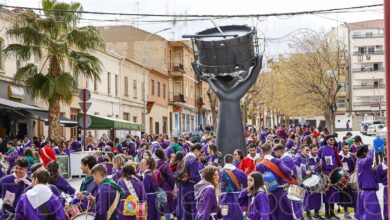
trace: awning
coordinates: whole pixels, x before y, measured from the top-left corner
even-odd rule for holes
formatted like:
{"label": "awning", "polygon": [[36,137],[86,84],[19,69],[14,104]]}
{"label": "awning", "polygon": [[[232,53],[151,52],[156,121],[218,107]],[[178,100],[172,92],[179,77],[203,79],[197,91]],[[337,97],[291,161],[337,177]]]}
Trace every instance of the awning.
{"label": "awning", "polygon": [[[42,110],[26,110],[24,111],[28,112],[36,117],[36,119],[40,118],[46,123],[44,124],[48,124],[49,120],[49,115],[48,111]],[[74,121],[65,117],[60,117],[60,122],[59,120],[60,126],[65,127],[75,127],[78,125],[77,121]]]}
{"label": "awning", "polygon": [[[140,131],[144,131],[144,127],[142,124],[134,123],[128,121],[117,119],[106,117],[95,115],[87,115],[91,117],[91,126],[86,129],[93,130],[109,129],[120,130]],[[83,115],[83,113],[78,113],[78,122]]]}
{"label": "awning", "polygon": [[6,99],[0,98],[0,105],[3,106],[19,109],[23,109],[38,110],[43,110],[38,107],[29,105],[22,103],[13,101]]}

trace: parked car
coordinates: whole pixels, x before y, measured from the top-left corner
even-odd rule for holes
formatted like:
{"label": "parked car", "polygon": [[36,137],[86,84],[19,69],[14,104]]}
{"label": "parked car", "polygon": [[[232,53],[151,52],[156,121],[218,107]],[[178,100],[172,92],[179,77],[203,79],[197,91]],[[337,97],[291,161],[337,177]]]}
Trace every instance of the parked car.
{"label": "parked car", "polygon": [[186,137],[184,136],[188,136],[191,137],[192,141],[192,142],[196,143],[194,142],[200,142],[201,139],[203,135],[201,132],[184,132],[183,131],[182,136]]}
{"label": "parked car", "polygon": [[386,126],[377,132],[379,135],[381,137],[385,139],[387,138],[387,126]]}
{"label": "parked car", "polygon": [[384,124],[372,124],[374,125],[370,125],[367,130],[367,136],[376,135],[378,131],[379,131],[385,127],[387,126]]}
{"label": "parked car", "polygon": [[363,135],[367,135],[367,130],[370,125],[379,124],[385,124],[385,122],[384,121],[376,120],[374,121],[364,121],[361,123],[361,127],[360,131]]}

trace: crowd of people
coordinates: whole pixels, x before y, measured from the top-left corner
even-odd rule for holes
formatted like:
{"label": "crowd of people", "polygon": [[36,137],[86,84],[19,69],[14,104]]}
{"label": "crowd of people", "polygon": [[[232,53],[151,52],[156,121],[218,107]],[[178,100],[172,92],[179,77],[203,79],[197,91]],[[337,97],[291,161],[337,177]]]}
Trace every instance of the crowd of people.
{"label": "crowd of people", "polygon": [[[385,142],[377,136],[372,145],[363,144],[361,137],[348,132],[346,136],[339,139],[337,133],[331,134],[325,129],[319,130],[309,126],[293,125],[287,128],[283,125],[275,129],[263,128],[258,132],[247,133],[246,153],[239,147],[231,154],[222,155],[215,143],[215,135],[209,131],[204,131],[201,141],[194,144],[189,136],[168,138],[168,135],[147,135],[139,136],[127,135],[125,142],[120,142],[118,138],[112,141],[105,135],[97,141],[92,135],[87,136],[84,148],[77,139],[53,141],[42,136],[39,142],[36,137],[32,142],[27,135],[22,141],[7,141],[6,150],[1,154],[0,193],[3,203],[0,219],[74,219],[81,215],[89,216],[93,219],[143,219],[158,220],[163,217],[167,220],[173,219],[194,220],[213,220],[220,219],[229,220],[248,219],[252,220],[309,219],[338,219],[337,209],[343,208],[345,220],[353,218],[364,220],[388,219],[387,209],[383,208],[383,217],[376,193],[380,183],[384,185],[383,201],[387,208],[387,167],[384,155]],[[60,173],[60,168],[56,156],[65,155],[82,150],[92,152],[81,160],[80,167],[85,175],[79,189],[75,189]],[[318,177],[318,184],[305,184],[311,177]],[[319,215],[323,203],[325,208],[325,215]],[[349,213],[350,208],[354,208],[354,217]]]}

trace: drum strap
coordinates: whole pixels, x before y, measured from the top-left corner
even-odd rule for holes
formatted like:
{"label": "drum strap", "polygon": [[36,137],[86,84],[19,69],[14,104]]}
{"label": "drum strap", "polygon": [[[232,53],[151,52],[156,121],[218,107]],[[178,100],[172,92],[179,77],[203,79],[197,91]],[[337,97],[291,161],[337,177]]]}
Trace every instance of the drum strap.
{"label": "drum strap", "polygon": [[229,176],[232,180],[236,186],[239,191],[241,188],[240,184],[239,183],[239,182],[236,177],[231,170],[227,169],[224,169]]}
{"label": "drum strap", "polygon": [[297,180],[292,178],[288,178],[280,169],[280,168],[269,160],[267,159],[263,159],[261,163],[263,164],[275,174],[285,181],[286,182],[294,185],[298,185],[298,184]]}
{"label": "drum strap", "polygon": [[120,193],[117,191],[116,190],[116,195],[115,199],[112,204],[109,208],[107,212],[107,220],[109,220],[111,217],[119,202],[120,197]]}

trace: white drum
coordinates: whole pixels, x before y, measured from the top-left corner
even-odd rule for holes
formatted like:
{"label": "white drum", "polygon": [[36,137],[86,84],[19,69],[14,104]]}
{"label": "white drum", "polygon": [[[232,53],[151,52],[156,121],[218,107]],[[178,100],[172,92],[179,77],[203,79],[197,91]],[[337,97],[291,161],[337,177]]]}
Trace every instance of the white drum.
{"label": "white drum", "polygon": [[287,192],[287,196],[289,200],[293,201],[302,202],[304,200],[305,190],[301,187],[296,185],[292,185],[292,183],[288,188]]}
{"label": "white drum", "polygon": [[71,218],[71,220],[94,220],[95,216],[93,213],[81,213]]}

